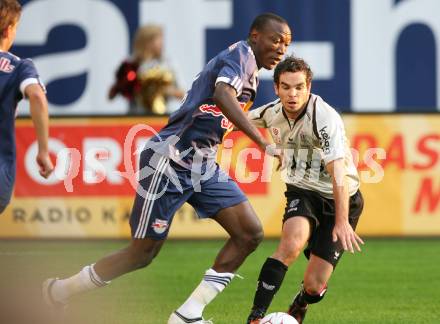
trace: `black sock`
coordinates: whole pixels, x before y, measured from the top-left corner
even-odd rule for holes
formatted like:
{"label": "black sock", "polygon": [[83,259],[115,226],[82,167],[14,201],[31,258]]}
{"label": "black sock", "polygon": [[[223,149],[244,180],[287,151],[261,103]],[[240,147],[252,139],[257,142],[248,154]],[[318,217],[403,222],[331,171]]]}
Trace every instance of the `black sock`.
{"label": "black sock", "polygon": [[307,293],[303,286],[301,289],[297,296],[296,295],[295,301],[299,306],[304,307],[308,304],[313,304],[318,302],[323,299],[327,290],[327,286],[325,286],[321,293],[316,295],[311,295]]}
{"label": "black sock", "polygon": [[281,262],[275,259],[271,258],[267,258],[261,269],[258,281],[257,291],[254,298],[254,304],[253,308],[257,308],[265,312],[268,308],[274,296],[279,289],[281,285],[285,275],[288,267]]}

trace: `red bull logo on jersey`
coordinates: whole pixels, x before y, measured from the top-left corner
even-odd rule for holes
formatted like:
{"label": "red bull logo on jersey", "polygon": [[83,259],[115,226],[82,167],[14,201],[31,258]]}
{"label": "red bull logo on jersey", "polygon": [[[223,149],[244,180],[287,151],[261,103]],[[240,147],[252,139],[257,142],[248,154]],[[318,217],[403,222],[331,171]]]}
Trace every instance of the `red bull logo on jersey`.
{"label": "red bull logo on jersey", "polygon": [[1,57],[0,60],[0,71],[8,73],[10,73],[14,70],[15,66],[10,64],[11,62],[10,60],[4,57]]}
{"label": "red bull logo on jersey", "polygon": [[223,114],[221,110],[215,105],[212,105],[204,104],[199,107],[200,111],[205,112],[203,113],[208,113],[216,117],[221,116],[225,117],[226,118]]}
{"label": "red bull logo on jersey", "polygon": [[199,107],[199,109],[201,112],[210,114],[215,117],[223,117],[221,121],[221,126],[222,128],[227,130],[233,127],[233,125],[224,115],[220,109],[215,105],[204,104]]}

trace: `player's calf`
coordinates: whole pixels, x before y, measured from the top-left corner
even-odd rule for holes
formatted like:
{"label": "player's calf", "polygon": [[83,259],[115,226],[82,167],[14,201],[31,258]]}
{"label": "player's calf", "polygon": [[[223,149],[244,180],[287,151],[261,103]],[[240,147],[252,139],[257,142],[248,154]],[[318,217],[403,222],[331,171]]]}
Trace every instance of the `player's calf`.
{"label": "player's calf", "polygon": [[273,258],[267,258],[261,269],[258,280],[257,290],[255,294],[252,310],[248,318],[248,323],[254,323],[255,321],[264,317],[266,311],[271,303],[273,298],[279,289],[283,281],[288,268],[285,264],[278,260]]}
{"label": "player's calf", "polygon": [[127,254],[131,264],[131,271],[147,267],[153,260],[158,254],[160,250],[162,245],[162,241],[159,241],[152,244],[134,244],[134,241],[128,248]]}

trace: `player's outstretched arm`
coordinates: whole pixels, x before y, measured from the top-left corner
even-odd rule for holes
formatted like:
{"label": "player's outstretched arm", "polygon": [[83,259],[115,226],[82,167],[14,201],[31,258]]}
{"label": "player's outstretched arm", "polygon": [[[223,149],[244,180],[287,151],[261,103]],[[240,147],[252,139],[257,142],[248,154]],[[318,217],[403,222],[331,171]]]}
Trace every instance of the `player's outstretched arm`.
{"label": "player's outstretched arm", "polygon": [[220,81],[216,86],[213,98],[218,107],[222,110],[223,114],[239,129],[244,132],[247,136],[257,144],[261,150],[277,158],[281,166],[282,158],[282,152],[276,149],[274,145],[269,143],[260,133],[256,127],[249,121],[246,115],[242,110],[236,97],[236,90],[231,86]]}
{"label": "player's outstretched arm", "polygon": [[48,110],[47,100],[45,94],[41,88],[41,86],[37,84],[30,84],[25,89],[25,94],[30,103],[30,108],[31,116],[35,129],[38,145],[38,152],[36,160],[39,166],[39,172],[42,177],[46,178],[53,172],[53,165],[49,157],[48,142],[49,131]]}
{"label": "player's outstretched arm", "polygon": [[359,244],[364,244],[361,238],[355,233],[348,220],[349,210],[349,198],[348,185],[346,180],[345,163],[343,157],[330,162],[326,165],[326,169],[332,177],[333,181],[333,193],[335,205],[335,225],[332,233],[334,242],[340,241],[344,250],[348,250],[352,253],[354,253],[353,245],[358,251],[361,251]]}
{"label": "player's outstretched arm", "polygon": [[216,86],[213,98],[218,107],[222,110],[223,114],[239,129],[242,131],[250,138],[264,151],[268,144],[256,127],[251,124],[242,110],[236,97],[236,90],[231,86],[223,82],[219,82]]}

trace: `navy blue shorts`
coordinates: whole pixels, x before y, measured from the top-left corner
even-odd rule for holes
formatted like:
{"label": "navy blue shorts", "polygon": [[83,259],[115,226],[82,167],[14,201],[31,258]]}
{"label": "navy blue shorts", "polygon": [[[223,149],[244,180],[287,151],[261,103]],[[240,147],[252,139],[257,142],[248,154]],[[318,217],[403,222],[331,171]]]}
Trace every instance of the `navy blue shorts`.
{"label": "navy blue shorts", "polygon": [[14,168],[9,165],[0,162],[0,209],[4,209],[9,203],[12,195],[14,184],[15,179],[14,175],[15,176]]}
{"label": "navy blue shorts", "polygon": [[142,151],[140,162],[140,179],[130,219],[131,234],[134,239],[150,238],[160,240],[167,237],[175,213],[186,201],[194,208],[200,218],[207,218],[215,216],[221,209],[233,206],[248,200],[236,183],[216,164],[210,176],[199,180],[195,174],[191,174],[191,170],[182,167],[167,157],[156,154],[150,149]]}

